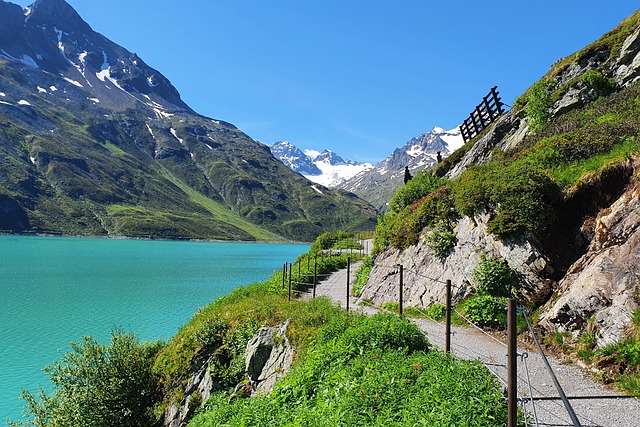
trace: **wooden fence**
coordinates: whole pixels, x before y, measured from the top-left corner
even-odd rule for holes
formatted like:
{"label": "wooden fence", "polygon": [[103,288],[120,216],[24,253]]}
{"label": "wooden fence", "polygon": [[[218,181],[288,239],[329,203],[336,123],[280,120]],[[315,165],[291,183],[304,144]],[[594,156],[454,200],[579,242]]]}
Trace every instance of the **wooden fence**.
{"label": "wooden fence", "polygon": [[490,91],[488,95],[484,97],[482,101],[462,124],[460,127],[465,144],[467,142],[479,134],[497,119],[504,112],[503,105],[496,85]]}

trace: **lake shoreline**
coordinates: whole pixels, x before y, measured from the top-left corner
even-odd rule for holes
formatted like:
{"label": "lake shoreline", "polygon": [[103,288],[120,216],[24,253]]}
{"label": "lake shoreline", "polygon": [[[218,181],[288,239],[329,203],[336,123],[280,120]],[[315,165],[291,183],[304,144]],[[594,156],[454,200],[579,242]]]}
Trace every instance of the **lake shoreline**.
{"label": "lake shoreline", "polygon": [[33,391],[48,381],[41,369],[59,358],[71,342],[77,342],[89,334],[101,342],[107,342],[113,326],[136,334],[142,341],[168,340],[203,307],[239,287],[266,280],[287,261],[307,252],[308,246],[297,244],[221,241],[206,241],[128,238],[99,236],[72,236],[42,233],[1,233],[0,238],[0,266],[3,276],[0,286],[3,297],[0,302],[0,340],[8,344],[0,348],[0,358],[4,362],[0,368],[0,415],[19,420],[23,403],[18,397],[22,388]]}
{"label": "lake shoreline", "polygon": [[271,244],[298,245],[311,245],[311,242],[280,240],[234,240],[212,239],[184,238],[177,237],[175,238],[157,237],[151,236],[147,237],[102,235],[76,235],[63,233],[41,232],[15,232],[8,230],[0,230],[0,236],[19,236],[28,237],[77,238],[117,240],[163,241],[188,242],[221,243]]}

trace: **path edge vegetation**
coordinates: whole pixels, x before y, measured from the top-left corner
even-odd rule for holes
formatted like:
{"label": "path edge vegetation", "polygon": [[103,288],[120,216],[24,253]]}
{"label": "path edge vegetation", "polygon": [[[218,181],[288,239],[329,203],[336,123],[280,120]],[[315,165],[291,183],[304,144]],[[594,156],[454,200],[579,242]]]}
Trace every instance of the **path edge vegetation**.
{"label": "path edge vegetation", "polygon": [[[296,299],[289,301],[281,270],[276,271],[267,281],[240,287],[202,308],[167,342],[141,343],[134,333],[115,328],[108,344],[99,343],[91,337],[84,338],[45,369],[53,384],[51,391],[23,392],[26,419],[8,422],[11,427],[96,426],[157,426],[170,403],[180,401],[192,373],[193,363],[204,354],[218,354],[211,366],[215,385],[211,398],[195,411],[194,426],[216,425],[222,418],[228,426],[257,425],[323,425],[326,420],[340,421],[340,425],[413,425],[421,416],[428,425],[469,425],[490,426],[501,425],[506,418],[506,405],[500,385],[485,367],[476,362],[456,360],[431,347],[424,334],[409,320],[390,314],[381,314],[371,317],[345,311],[325,297],[307,301]],[[294,367],[270,395],[227,403],[234,386],[244,380],[244,351],[249,340],[261,327],[278,325],[288,319],[290,324],[286,335],[296,349]],[[315,260],[319,275],[345,268],[348,258],[361,259],[356,241],[347,244],[343,234],[328,249],[326,234],[293,263],[294,282],[307,283]],[[386,384],[384,392],[377,386],[381,381]]]}

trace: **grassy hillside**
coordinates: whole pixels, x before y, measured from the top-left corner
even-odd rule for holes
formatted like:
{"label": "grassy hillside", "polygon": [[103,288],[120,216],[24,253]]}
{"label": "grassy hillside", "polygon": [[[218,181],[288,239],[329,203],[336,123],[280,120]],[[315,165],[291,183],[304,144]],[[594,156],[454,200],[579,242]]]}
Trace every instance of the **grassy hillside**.
{"label": "grassy hillside", "polygon": [[[133,107],[119,111],[103,108],[99,102],[89,102],[86,90],[36,68],[24,73],[20,62],[0,60],[0,84],[5,95],[0,107],[0,211],[5,212],[0,221],[1,231],[172,238],[200,238],[234,240],[284,240],[311,241],[322,232],[344,230],[354,231],[371,230],[375,227],[376,213],[372,206],[351,194],[333,189],[315,190],[310,182],[290,170],[272,156],[267,147],[255,141],[231,124],[206,118],[188,111],[180,110],[170,113],[141,98]],[[36,92],[36,87],[59,87],[50,93]],[[117,93],[132,101],[141,95]]]}

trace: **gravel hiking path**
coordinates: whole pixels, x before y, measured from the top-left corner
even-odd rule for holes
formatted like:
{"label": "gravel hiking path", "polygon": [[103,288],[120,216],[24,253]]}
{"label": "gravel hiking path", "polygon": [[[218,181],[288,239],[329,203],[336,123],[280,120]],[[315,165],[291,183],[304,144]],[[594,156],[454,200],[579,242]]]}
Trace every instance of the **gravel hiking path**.
{"label": "gravel hiking path", "polygon": [[[603,385],[592,380],[588,372],[577,366],[564,363],[553,357],[547,357],[582,427],[640,427],[640,401],[607,389]],[[454,355],[460,359],[479,360],[486,365],[506,388],[507,374],[506,341],[505,337],[496,337],[471,327],[452,326],[451,348]],[[518,398],[535,397],[555,397],[560,396],[539,352],[519,345],[518,351],[525,356],[518,357]],[[525,409],[530,418],[527,426],[574,426],[562,400],[535,400],[536,425],[530,401],[526,402]],[[325,296],[345,307],[347,295],[346,288],[347,270],[343,269],[328,276],[317,285],[316,296]],[[414,319],[415,323],[425,332],[430,342],[441,350],[445,348],[445,324],[423,319]],[[356,304],[356,298],[350,297],[349,308],[369,314],[376,313],[377,309]],[[355,263],[351,268],[350,281],[352,285],[359,264]],[[302,299],[312,298],[311,291],[301,294]],[[588,396],[599,396],[599,398],[583,399]]]}

